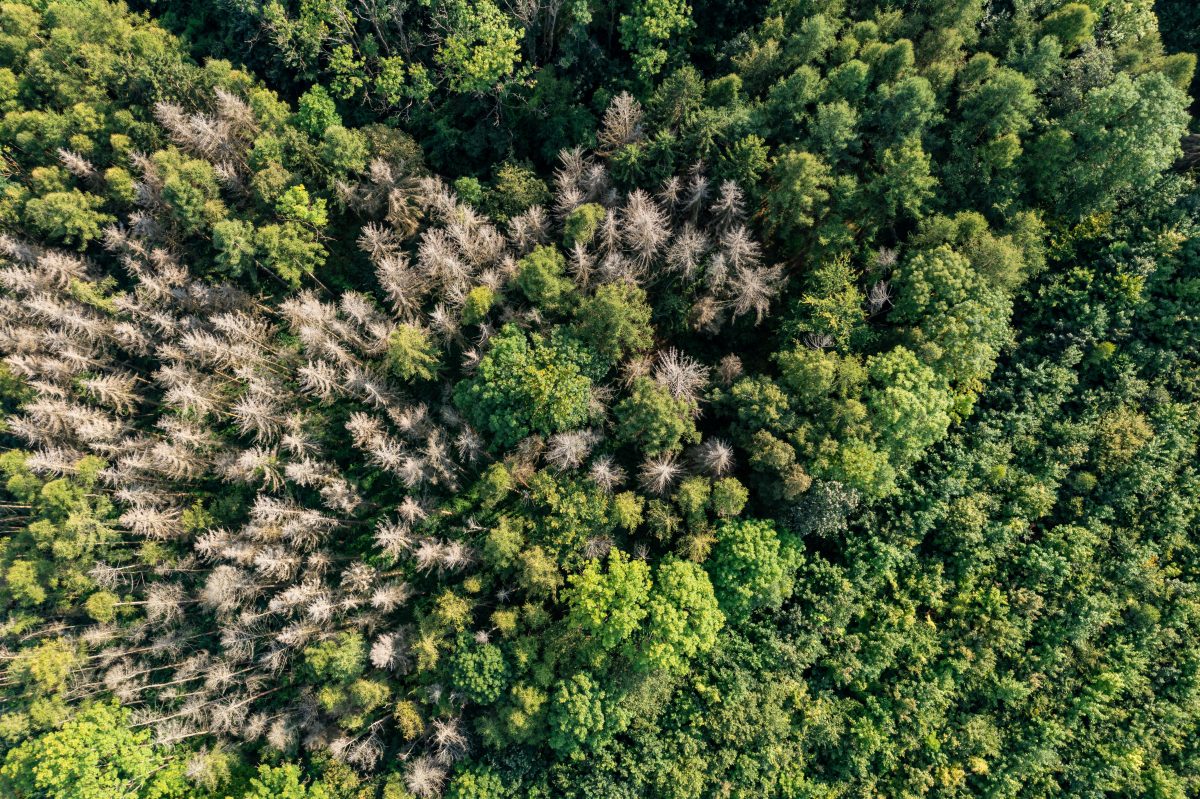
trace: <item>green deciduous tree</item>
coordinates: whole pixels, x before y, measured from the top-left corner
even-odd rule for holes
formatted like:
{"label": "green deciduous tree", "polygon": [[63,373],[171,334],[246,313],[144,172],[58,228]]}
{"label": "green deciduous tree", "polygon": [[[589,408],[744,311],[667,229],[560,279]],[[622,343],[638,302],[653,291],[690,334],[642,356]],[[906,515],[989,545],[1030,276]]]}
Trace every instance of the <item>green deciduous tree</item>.
{"label": "green deciduous tree", "polygon": [[767,520],[736,520],[722,523],[717,529],[717,541],[707,567],[721,609],[732,623],[743,621],[754,611],[761,608],[776,610],[792,594],[795,571],[798,565],[799,554],[791,543],[782,543],[773,523]]}
{"label": "green deciduous tree", "polygon": [[568,587],[563,597],[568,607],[566,622],[570,629],[580,631],[593,655],[594,666],[602,666],[604,655],[620,647],[627,647],[647,613],[646,603],[650,593],[650,570],[647,564],[639,560],[631,560],[619,550],[613,550],[608,559],[606,570],[602,570],[598,560],[591,560],[581,573],[568,577]]}
{"label": "green deciduous tree", "polygon": [[298,765],[291,763],[286,763],[278,766],[263,764],[259,766],[256,775],[250,778],[246,790],[239,795],[239,799],[330,799],[330,793],[320,783],[308,784],[303,780],[301,771]]}
{"label": "green deciduous tree", "polygon": [[563,755],[572,755],[583,749],[593,748],[602,740],[605,729],[604,701],[607,695],[587,673],[578,673],[561,683],[551,697],[549,714],[550,728],[549,745]]}
{"label": "green deciduous tree", "polygon": [[1044,18],[1041,24],[1041,32],[1046,35],[1054,36],[1067,52],[1073,51],[1092,38],[1093,31],[1097,18],[1095,11],[1085,3],[1067,3]]}
{"label": "green deciduous tree", "polygon": [[452,677],[455,685],[459,688],[474,702],[481,704],[492,704],[500,697],[508,683],[508,668],[502,651],[496,645],[476,643],[465,637],[460,637],[451,661]]}
{"label": "green deciduous tree", "polygon": [[619,442],[637,447],[649,457],[677,449],[685,442],[695,443],[700,439],[693,420],[695,405],[684,398],[673,397],[668,389],[645,377],[634,380],[629,396],[621,400],[613,409],[616,420],[615,437]]}
{"label": "green deciduous tree", "polygon": [[696,564],[667,558],[657,567],[648,606],[648,617],[645,626],[645,638],[636,662],[644,670],[661,670],[677,673],[685,673],[691,659],[708,651],[716,644],[718,632],[724,624],[724,617],[720,610],[707,574]]}
{"label": "green deciduous tree", "polygon": [[349,683],[361,675],[366,665],[366,649],[362,636],[356,632],[343,632],[319,643],[314,644],[304,649],[305,666],[316,680],[342,683]]}
{"label": "green deciduous tree", "polygon": [[519,32],[512,24],[512,20],[491,0],[450,0],[443,7],[449,30],[434,58],[445,71],[451,89],[460,92],[483,92],[510,75],[520,61]]}
{"label": "green deciduous tree", "polygon": [[255,234],[256,246],[267,266],[289,287],[297,289],[304,277],[313,274],[316,269],[324,264],[327,252],[314,231],[309,226],[296,222],[288,222],[282,225],[272,224],[258,229]]}
{"label": "green deciduous tree", "polygon": [[82,711],[59,729],[26,741],[8,752],[0,768],[0,792],[15,799],[161,799],[187,796],[187,788],[180,765],[171,763],[166,756],[151,744],[149,731],[132,731],[127,725],[127,714],[110,705],[96,704]]}
{"label": "green deciduous tree", "polygon": [[889,452],[893,465],[902,466],[914,461],[931,445],[944,437],[950,422],[949,412],[952,407],[952,396],[941,386],[937,375],[904,347],[897,347],[887,352],[867,359],[869,381],[864,399],[871,423],[880,439],[882,447]]}
{"label": "green deciduous tree", "polygon": [[543,206],[550,200],[550,193],[545,183],[529,165],[507,162],[498,169],[492,185],[484,197],[484,207],[491,217],[499,222],[504,222],[534,206]]}
{"label": "green deciduous tree", "polygon": [[65,477],[45,481],[33,473],[27,465],[27,454],[13,449],[0,457],[0,471],[5,477],[4,492],[29,509],[28,519],[6,538],[0,539],[0,575],[0,600],[29,609],[48,603],[60,613],[69,612],[95,585],[88,575],[97,559],[109,557],[108,546],[121,538],[115,527],[116,515],[112,500],[96,490],[99,474],[106,462],[94,457],[81,458],[73,466],[73,473]]}
{"label": "green deciduous tree", "polygon": [[1179,142],[1187,124],[1184,96],[1167,77],[1155,71],[1132,78],[1120,73],[1109,84],[1088,90],[1081,106],[1065,118],[1060,125],[1049,129],[1030,153],[1029,169],[1037,172],[1033,179],[1046,203],[1060,212],[1076,218],[1090,212],[1109,209],[1127,187],[1151,183],[1155,175],[1171,164],[1179,154]]}
{"label": "green deciduous tree", "polygon": [[430,380],[434,378],[439,368],[439,356],[428,332],[421,328],[411,324],[401,324],[388,336],[388,347],[385,357],[389,370],[394,374],[405,380]]}
{"label": "green deciduous tree", "polygon": [[56,191],[29,200],[24,211],[30,225],[52,239],[76,246],[83,250],[90,242],[99,238],[104,226],[114,221],[114,217],[101,211],[105,204],[103,198],[74,189],[68,191]]}
{"label": "green deciduous tree", "polygon": [[530,434],[546,435],[574,428],[584,423],[588,418],[591,382],[581,369],[588,359],[578,346],[567,341],[550,342],[540,335],[529,336],[514,326],[508,325],[493,337],[476,373],[471,379],[460,382],[455,390],[455,403],[477,428],[488,431],[493,435],[494,447],[508,447]]}
{"label": "green deciduous tree", "polygon": [[606,209],[601,205],[594,203],[586,203],[571,211],[564,222],[564,244],[569,248],[579,245],[586,245],[591,241],[599,227],[607,215]]}
{"label": "green deciduous tree", "polygon": [[963,393],[976,393],[993,368],[998,350],[1006,340],[1010,301],[999,288],[980,279],[967,258],[944,245],[931,251],[915,254],[904,266],[896,279],[897,297],[890,319],[912,325],[913,350],[954,388]]}
{"label": "green deciduous tree", "polygon": [[573,302],[575,295],[574,283],[565,274],[566,262],[562,254],[553,246],[540,245],[519,261],[519,270],[515,283],[529,301],[538,307],[553,312],[565,311]]}
{"label": "green deciduous tree", "polygon": [[511,795],[502,778],[485,766],[477,766],[464,770],[453,778],[448,786],[446,795],[448,799],[506,799]]}
{"label": "green deciduous tree", "polygon": [[692,26],[691,7],[685,0],[634,0],[631,13],[622,15],[620,19],[621,44],[631,53],[637,73],[644,79],[650,79],[662,70],[669,56],[668,47]]}
{"label": "green deciduous tree", "polygon": [[485,320],[488,314],[495,303],[497,296],[495,291],[487,286],[477,286],[469,292],[463,306],[462,315],[463,324],[470,325],[478,324]]}
{"label": "green deciduous tree", "polygon": [[785,241],[796,242],[822,220],[829,204],[832,174],[828,165],[816,156],[804,151],[790,150],[778,156],[771,170],[770,185],[766,197],[770,212],[771,221]]}
{"label": "green deciduous tree", "polygon": [[341,125],[342,121],[337,111],[335,102],[324,87],[320,85],[314,85],[300,97],[297,104],[296,119],[301,128],[314,137],[321,137],[329,127]]}
{"label": "green deciduous tree", "polygon": [[575,321],[572,327],[573,334],[592,348],[607,362],[616,363],[627,355],[644,351],[652,345],[651,309],[647,302],[646,292],[637,285],[625,283],[609,283],[598,287],[594,294],[581,300],[575,311]]}
{"label": "green deciduous tree", "polygon": [[161,187],[162,198],[170,207],[173,219],[177,222],[183,233],[190,235],[207,229],[226,216],[227,210],[220,196],[220,190],[215,171],[211,164],[203,159],[189,158],[174,147],[154,154],[153,161]]}
{"label": "green deciduous tree", "polygon": [[235,278],[245,274],[252,273],[255,262],[256,248],[253,225],[248,222],[228,218],[215,224],[212,232],[213,244],[217,251],[216,260],[222,271]]}

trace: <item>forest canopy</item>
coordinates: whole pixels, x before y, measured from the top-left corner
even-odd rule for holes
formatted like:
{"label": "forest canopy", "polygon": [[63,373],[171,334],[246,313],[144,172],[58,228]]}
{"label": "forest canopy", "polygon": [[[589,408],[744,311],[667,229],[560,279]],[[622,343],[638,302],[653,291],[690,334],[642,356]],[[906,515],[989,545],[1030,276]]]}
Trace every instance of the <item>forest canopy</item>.
{"label": "forest canopy", "polygon": [[698,0],[350,2],[346,0],[7,0],[0,12],[0,796],[24,799],[831,799],[838,797],[1186,797],[1200,794],[1200,315],[1200,128],[1195,116],[1200,15],[1189,0]]}

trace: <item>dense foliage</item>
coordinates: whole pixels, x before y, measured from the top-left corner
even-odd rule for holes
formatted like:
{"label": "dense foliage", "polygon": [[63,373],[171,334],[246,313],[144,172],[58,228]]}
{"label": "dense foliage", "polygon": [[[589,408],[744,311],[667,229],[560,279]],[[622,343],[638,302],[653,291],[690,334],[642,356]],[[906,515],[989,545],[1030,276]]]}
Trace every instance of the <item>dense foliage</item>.
{"label": "dense foliage", "polygon": [[1200,316],[1200,134],[1191,117],[1199,18],[1189,2],[1137,0],[865,0],[349,3],[342,0],[116,3],[99,0],[17,0],[0,4],[0,791],[21,799],[663,798],[1190,796],[1200,793],[1200,473]]}

